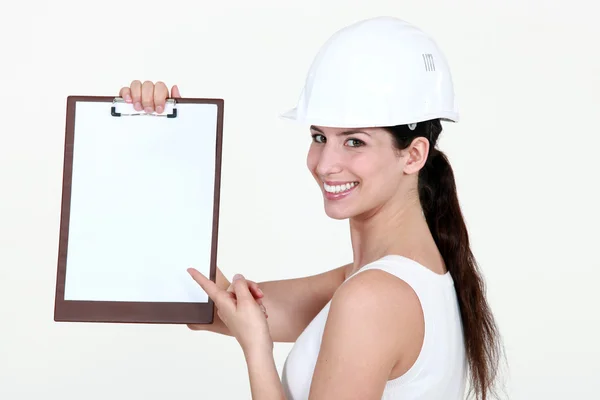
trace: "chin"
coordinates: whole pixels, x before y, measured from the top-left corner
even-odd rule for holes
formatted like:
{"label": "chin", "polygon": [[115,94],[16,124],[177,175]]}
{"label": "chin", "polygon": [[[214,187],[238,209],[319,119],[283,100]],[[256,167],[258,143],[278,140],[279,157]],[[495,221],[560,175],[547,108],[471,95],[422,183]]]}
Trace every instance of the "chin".
{"label": "chin", "polygon": [[347,219],[352,217],[356,214],[350,210],[346,207],[340,207],[333,205],[327,204],[327,200],[325,200],[325,207],[324,207],[326,215],[332,219],[341,220]]}

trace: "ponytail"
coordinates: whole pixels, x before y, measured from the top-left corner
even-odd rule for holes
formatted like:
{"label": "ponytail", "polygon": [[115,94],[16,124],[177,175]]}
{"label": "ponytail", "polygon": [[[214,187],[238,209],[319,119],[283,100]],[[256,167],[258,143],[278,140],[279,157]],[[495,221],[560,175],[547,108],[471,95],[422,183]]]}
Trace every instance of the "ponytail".
{"label": "ponytail", "polygon": [[474,256],[470,248],[469,237],[457,196],[454,174],[446,155],[434,147],[442,130],[439,119],[417,124],[413,131],[405,125],[388,128],[394,138],[399,149],[405,149],[417,135],[425,137],[430,141],[430,149],[427,160],[418,177],[418,190],[420,202],[428,225],[437,246],[454,281],[464,330],[464,341],[471,379],[471,389],[479,400],[487,400],[498,371],[498,363],[501,350],[498,329],[485,296],[485,285]]}

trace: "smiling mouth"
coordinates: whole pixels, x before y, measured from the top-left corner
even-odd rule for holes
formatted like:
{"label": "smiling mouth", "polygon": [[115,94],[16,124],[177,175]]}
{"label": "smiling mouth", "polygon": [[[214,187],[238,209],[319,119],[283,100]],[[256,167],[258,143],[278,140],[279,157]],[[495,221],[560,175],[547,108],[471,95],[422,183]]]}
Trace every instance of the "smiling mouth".
{"label": "smiling mouth", "polygon": [[324,189],[326,193],[331,194],[341,194],[347,192],[351,190],[358,185],[358,182],[349,182],[344,184],[338,185],[329,185],[326,183],[323,184]]}

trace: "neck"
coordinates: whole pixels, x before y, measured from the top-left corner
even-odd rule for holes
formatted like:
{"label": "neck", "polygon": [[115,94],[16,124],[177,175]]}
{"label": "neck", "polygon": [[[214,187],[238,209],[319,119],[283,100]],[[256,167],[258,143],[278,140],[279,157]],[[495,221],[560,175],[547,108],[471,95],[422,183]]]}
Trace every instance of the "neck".
{"label": "neck", "polygon": [[[430,233],[418,199],[413,199],[404,202],[392,201],[371,212],[367,215],[358,216],[350,220],[350,229],[354,260],[352,273],[369,263],[389,254],[396,254],[410,256],[406,251],[412,251],[419,248],[423,241]],[[403,204],[399,208],[398,203]]]}

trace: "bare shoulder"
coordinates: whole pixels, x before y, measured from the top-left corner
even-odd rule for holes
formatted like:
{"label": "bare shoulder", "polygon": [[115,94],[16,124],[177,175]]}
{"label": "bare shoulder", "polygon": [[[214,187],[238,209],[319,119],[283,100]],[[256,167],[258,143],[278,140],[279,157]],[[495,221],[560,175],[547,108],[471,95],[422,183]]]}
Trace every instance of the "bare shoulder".
{"label": "bare shoulder", "polygon": [[423,316],[419,299],[412,287],[405,281],[385,271],[377,269],[370,269],[359,273],[349,279],[340,286],[332,298],[330,313],[342,313],[348,310],[354,314],[358,312],[374,321],[385,321],[402,326],[406,329],[405,322],[415,322]]}
{"label": "bare shoulder", "polygon": [[[332,299],[311,388],[314,398],[329,398],[327,395],[352,398],[380,398],[388,380],[402,373],[402,365],[409,364],[421,347],[423,319],[420,303],[416,294],[406,282],[395,276],[381,270],[374,269],[360,272],[343,283],[335,293]],[[360,382],[352,378],[356,376],[361,376]]]}

